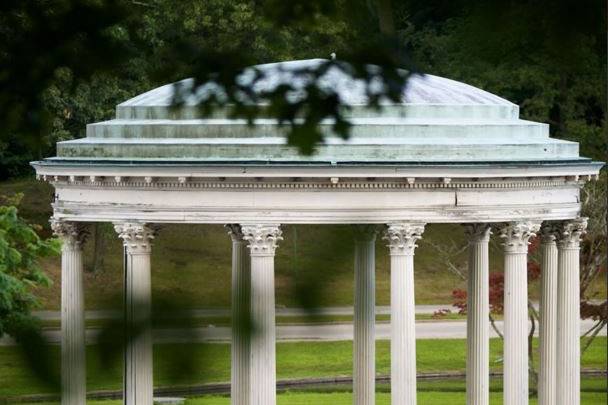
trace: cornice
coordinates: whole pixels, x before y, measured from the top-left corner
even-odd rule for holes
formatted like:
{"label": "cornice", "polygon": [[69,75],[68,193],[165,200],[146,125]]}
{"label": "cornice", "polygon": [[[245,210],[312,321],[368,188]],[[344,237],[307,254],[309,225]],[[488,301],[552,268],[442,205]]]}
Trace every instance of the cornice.
{"label": "cornice", "polygon": [[277,179],[258,178],[247,181],[240,179],[226,179],[222,178],[211,180],[207,178],[183,177],[167,178],[114,176],[110,177],[88,176],[45,176],[39,176],[40,180],[49,182],[53,185],[62,187],[116,189],[176,189],[187,190],[191,189],[244,190],[256,189],[315,190],[372,190],[376,189],[389,190],[418,189],[521,189],[572,186],[582,186],[586,181],[591,180],[592,176],[509,178],[484,179],[474,178],[465,179],[461,178],[455,179],[443,177],[433,178],[418,178],[410,177],[385,179],[377,178],[351,178],[343,179],[335,177],[328,178],[302,179],[295,178],[288,181]]}

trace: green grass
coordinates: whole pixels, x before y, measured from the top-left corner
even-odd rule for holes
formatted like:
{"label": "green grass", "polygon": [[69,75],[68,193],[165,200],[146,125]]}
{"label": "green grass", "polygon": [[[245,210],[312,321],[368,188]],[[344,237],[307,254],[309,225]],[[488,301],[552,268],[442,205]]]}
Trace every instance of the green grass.
{"label": "green grass", "polygon": [[[418,382],[418,403],[426,405],[443,405],[447,404],[454,405],[465,404],[465,383],[461,380],[450,380],[446,381]],[[342,388],[333,389],[328,387],[320,392],[301,392],[299,391],[278,393],[278,405],[352,405],[352,393]],[[604,404],[608,400],[606,390],[607,386],[605,378],[583,378],[581,382],[581,405],[588,405]],[[209,395],[201,397],[188,399],[185,405],[230,405],[230,399],[226,396]],[[490,388],[490,399],[492,404],[502,404],[501,380],[492,380]],[[377,386],[376,401],[377,405],[390,404],[390,396],[387,386]],[[91,405],[119,405],[122,401],[86,401]],[[530,401],[530,405],[537,405],[537,399],[533,397]],[[58,403],[39,403],[35,405],[54,405]]]}
{"label": "green grass", "polygon": [[[154,349],[154,372],[155,386],[189,385],[216,382],[225,382],[230,380],[230,347],[226,344],[172,344],[170,345],[156,345]],[[333,376],[352,376],[352,342],[341,341],[339,342],[311,342],[281,343],[277,344],[277,378],[282,379]],[[466,340],[417,340],[417,367],[419,373],[453,371],[463,371],[465,366]],[[44,393],[50,389],[37,379],[27,367],[16,347],[0,347],[0,397],[5,396]],[[122,371],[120,362],[105,364],[102,360],[109,358],[99,353],[96,346],[88,346],[87,387],[90,391],[97,390],[120,389]],[[605,337],[598,337],[584,355],[582,361],[583,368],[605,369],[607,360],[606,349],[607,341]],[[377,341],[376,366],[378,374],[388,374],[390,365],[390,347],[387,341]],[[491,369],[497,371],[501,369],[501,340],[491,339]],[[53,347],[52,357],[57,369],[59,352],[58,347]]]}

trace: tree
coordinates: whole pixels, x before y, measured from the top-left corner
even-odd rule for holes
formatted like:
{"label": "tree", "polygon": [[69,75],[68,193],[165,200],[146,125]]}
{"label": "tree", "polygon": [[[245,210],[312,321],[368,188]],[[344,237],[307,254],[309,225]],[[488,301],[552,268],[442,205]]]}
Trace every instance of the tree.
{"label": "tree", "polygon": [[604,171],[599,181],[587,184],[581,192],[581,201],[583,205],[582,215],[589,217],[587,232],[582,242],[581,251],[581,283],[580,287],[581,301],[581,319],[593,319],[595,323],[583,336],[587,339],[582,348],[582,353],[590,346],[593,340],[608,323],[608,299],[597,301],[597,296],[590,291],[594,281],[603,276],[606,280],[607,243],[608,239],[606,217],[608,215],[607,204],[608,199],[607,190],[608,175]]}
{"label": "tree", "polygon": [[401,3],[397,13],[407,16],[400,28],[401,38],[420,71],[436,74],[465,82],[499,95],[519,105],[523,118],[548,123],[553,137],[581,142],[581,155],[603,160],[608,154],[608,139],[605,135],[606,123],[606,45],[605,24],[606,2],[591,0],[576,5],[572,0],[553,1],[543,0],[532,2],[520,0],[506,2],[490,1],[478,2],[433,0],[424,2],[412,1]]}
{"label": "tree", "polygon": [[49,281],[40,265],[40,259],[49,256],[59,254],[59,242],[55,239],[41,239],[37,233],[37,227],[27,224],[18,214],[17,206],[21,198],[21,194],[11,198],[3,197],[4,201],[0,207],[0,337],[5,333],[16,337],[25,329],[29,328],[34,321],[29,312],[39,303],[36,297],[31,291],[34,286],[49,286]]}
{"label": "tree", "polygon": [[[493,271],[489,273],[489,292],[490,318],[490,324],[499,337],[503,340],[503,335],[496,325],[494,316],[503,314],[504,310],[504,272]],[[528,346],[529,368],[533,383],[533,388],[535,391],[538,380],[538,375],[534,366],[534,354],[532,342],[539,319],[539,315],[532,301],[528,298],[528,315],[530,320],[531,326],[528,333]],[[527,264],[527,273],[528,283],[534,282],[540,278],[540,266],[535,254],[538,250],[540,246],[540,238],[536,237],[531,240],[528,248],[529,260]],[[453,302],[453,306],[459,309],[459,314],[467,314],[467,290],[457,289],[452,291]],[[436,314],[436,318],[442,317],[442,314]]]}
{"label": "tree", "polygon": [[[525,118],[550,123],[553,136],[581,141],[582,154],[602,159],[608,151],[606,139],[601,136],[605,121],[605,37],[602,17],[606,4],[598,0],[587,0],[584,7],[567,0],[554,1],[470,2],[363,0],[230,1],[224,0],[145,1],[7,0],[0,5],[0,97],[0,178],[29,172],[28,161],[53,154],[55,141],[83,136],[86,123],[111,117],[116,103],[150,88],[191,76],[199,83],[214,80],[226,95],[205,100],[201,108],[207,112],[233,101],[244,92],[250,98],[269,98],[273,108],[262,111],[240,102],[234,114],[251,119],[264,112],[286,124],[289,142],[309,154],[324,139],[315,126],[324,117],[335,121],[334,132],[347,138],[350,126],[339,99],[314,84],[331,65],[365,81],[380,79],[384,84],[384,97],[395,98],[407,80],[407,75],[399,74],[397,68],[435,73],[480,86],[520,104]],[[276,89],[272,94],[251,95],[251,85],[241,87],[234,79],[249,65],[280,60],[327,57],[334,51],[339,60],[298,74],[304,77],[312,76],[303,101],[293,104],[286,102],[289,86]],[[365,67],[371,62],[384,69],[371,75]],[[375,95],[370,103],[377,106]]]}
{"label": "tree", "polygon": [[[382,97],[398,99],[407,80],[407,73],[396,68],[407,68],[409,64],[395,45],[396,41],[374,29],[376,14],[367,12],[372,5],[363,0],[349,1],[300,0],[289,2],[266,0],[261,2],[216,0],[171,2],[163,0],[133,1],[26,0],[4,2],[0,8],[0,108],[0,118],[5,124],[0,131],[0,178],[22,173],[29,161],[52,153],[56,141],[82,136],[86,123],[109,117],[118,102],[154,86],[190,77],[194,77],[195,83],[216,82],[219,91],[201,102],[201,108],[206,114],[229,103],[234,105],[233,114],[251,120],[263,113],[269,113],[287,127],[288,141],[305,153],[310,153],[324,139],[316,125],[325,118],[334,120],[334,132],[346,139],[350,128],[342,100],[333,92],[317,84],[330,67],[367,82],[383,83],[381,94],[371,93],[370,104],[377,106]],[[244,86],[238,79],[244,69],[253,64],[294,58],[327,57],[333,52],[338,53],[338,60],[296,72],[297,76],[308,80],[302,101],[291,103],[288,96],[295,86],[291,82],[261,95],[251,90],[262,75]],[[270,103],[270,107],[263,110],[254,105],[260,99]],[[194,88],[183,90],[176,98],[177,102]],[[369,70],[369,63],[377,65],[380,70]]]}
{"label": "tree", "polygon": [[[590,346],[593,340],[608,323],[608,302],[606,298],[598,302],[595,296],[589,293],[593,284],[601,275],[606,273],[607,246],[606,221],[607,209],[606,180],[606,172],[599,181],[589,183],[581,190],[582,215],[589,217],[588,228],[581,244],[581,285],[580,289],[581,301],[580,309],[581,319],[593,319],[596,323],[583,334],[584,343],[582,347],[582,353]],[[446,266],[449,271],[457,275],[464,281],[467,277],[465,269],[460,260],[460,254],[466,250],[466,244],[451,240],[445,241],[435,241],[427,239],[423,242],[436,251],[438,257]],[[493,315],[502,314],[504,309],[504,272],[491,271],[489,278],[490,324],[501,339],[503,334],[496,326]],[[529,247],[528,276],[529,283],[539,279],[541,271],[537,255],[541,239],[537,237],[532,239]],[[528,336],[529,340],[529,363],[533,381],[537,383],[537,375],[533,363],[532,339],[539,319],[539,315],[532,302],[528,300],[529,315],[531,326]],[[452,290],[453,306],[458,308],[460,314],[467,314],[467,291],[462,289]],[[434,318],[440,318],[445,315],[445,311],[441,311],[434,314]]]}
{"label": "tree", "polygon": [[103,72],[119,66],[128,55],[128,50],[123,47],[124,42],[119,41],[120,35],[114,31],[118,24],[131,16],[119,1],[107,0],[95,1],[53,0],[8,0],[0,3],[0,119],[3,123],[0,133],[0,153],[3,163],[3,176],[20,172],[19,168],[28,163],[23,159],[40,158],[52,142],[49,136],[55,117],[47,107],[44,99],[46,92],[55,81],[62,68],[68,70],[73,77],[86,81],[96,72]]}

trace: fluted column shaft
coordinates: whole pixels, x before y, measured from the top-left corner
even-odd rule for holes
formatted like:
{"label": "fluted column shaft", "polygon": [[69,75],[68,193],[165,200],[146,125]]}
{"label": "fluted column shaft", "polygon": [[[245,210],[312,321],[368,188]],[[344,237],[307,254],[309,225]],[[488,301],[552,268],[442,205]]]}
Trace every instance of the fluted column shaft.
{"label": "fluted column shaft", "polygon": [[80,405],[86,403],[86,352],[84,306],[83,264],[82,245],[86,236],[86,231],[83,225],[71,222],[64,222],[52,220],[51,224],[55,233],[62,241],[61,303],[61,405]]}
{"label": "fluted column shaft", "polygon": [[146,224],[134,223],[122,223],[114,226],[123,242],[125,251],[125,308],[126,336],[123,401],[125,405],[153,405],[153,347],[151,325],[151,243],[154,236],[153,232]]}
{"label": "fluted column shaft", "polygon": [[541,284],[539,314],[539,352],[540,362],[538,388],[539,405],[554,405],[556,401],[556,346],[557,298],[558,257],[555,239],[555,227],[549,223],[545,223],[541,228],[540,235],[542,239],[540,247],[541,259],[541,273],[540,278]]}
{"label": "fluted column shaft", "polygon": [[385,237],[389,243],[391,274],[391,389],[391,405],[416,405],[416,350],[415,317],[414,259],[414,254],[417,240],[421,238],[424,228],[424,224],[416,223],[395,223],[389,225]]}
{"label": "fluted column shaft", "polygon": [[354,394],[353,401],[355,405],[373,405],[375,401],[375,241],[377,230],[376,226],[355,226],[355,265],[354,318],[353,363],[354,368],[353,385]]}
{"label": "fluted column shaft", "polygon": [[580,269],[580,240],[586,228],[586,219],[582,218],[577,220],[565,221],[559,226],[557,243],[558,253],[557,308],[557,385],[556,404],[561,405],[578,405],[580,401],[580,281],[579,277]]}
{"label": "fluted column shaft", "polygon": [[251,267],[251,289],[250,302],[252,327],[250,365],[250,405],[276,405],[276,359],[275,344],[276,340],[275,323],[274,259],[277,242],[282,239],[279,225],[262,225],[246,226],[241,226],[244,239],[249,243]]}
{"label": "fluted column shaft", "polygon": [[488,246],[491,227],[487,224],[466,224],[465,229],[469,238],[468,251],[467,314],[467,364],[466,371],[467,405],[489,405],[489,259]]}
{"label": "fluted column shaft", "polygon": [[250,388],[249,384],[250,350],[250,315],[249,317],[251,278],[250,280],[249,256],[240,226],[236,225],[227,225],[232,241],[232,333],[231,358],[231,404],[236,405],[249,405],[249,394]]}
{"label": "fluted column shaft", "polygon": [[503,239],[504,253],[504,347],[503,351],[504,365],[503,396],[505,405],[519,405],[528,404],[528,342],[527,338],[528,330],[527,285],[527,257],[529,238],[534,236],[540,227],[538,223],[526,222],[514,222],[503,226],[499,229],[500,235]]}

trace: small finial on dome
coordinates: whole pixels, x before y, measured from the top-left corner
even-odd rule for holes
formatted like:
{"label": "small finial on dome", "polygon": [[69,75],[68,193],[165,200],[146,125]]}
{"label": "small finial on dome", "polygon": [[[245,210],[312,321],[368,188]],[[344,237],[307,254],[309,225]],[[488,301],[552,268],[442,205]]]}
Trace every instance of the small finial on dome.
{"label": "small finial on dome", "polygon": [[330,55],[332,60],[335,60],[336,58],[336,53],[334,52],[333,51]]}

